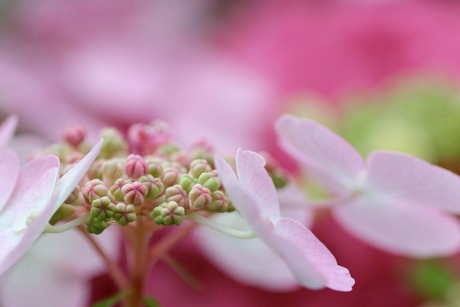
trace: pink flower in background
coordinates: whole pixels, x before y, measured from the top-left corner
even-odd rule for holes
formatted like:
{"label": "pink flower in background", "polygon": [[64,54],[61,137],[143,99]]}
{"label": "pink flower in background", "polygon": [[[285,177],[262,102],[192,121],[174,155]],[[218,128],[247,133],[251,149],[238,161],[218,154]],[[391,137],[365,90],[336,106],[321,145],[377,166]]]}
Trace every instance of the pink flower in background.
{"label": "pink flower in background", "polygon": [[327,287],[340,291],[350,291],[354,281],[350,276],[348,270],[338,265],[334,257],[329,251],[305,226],[291,218],[281,218],[280,213],[278,196],[272,181],[264,167],[266,161],[256,153],[239,149],[236,158],[238,179],[230,166],[223,159],[218,157],[215,162],[221,180],[234,205],[259,238],[285,260],[301,285],[308,288],[317,289]]}
{"label": "pink flower in background", "polygon": [[328,129],[308,119],[299,119],[285,114],[278,120],[277,129],[283,148],[297,160],[306,167],[308,174],[319,181],[337,198],[337,202],[331,201],[332,213],[339,223],[354,235],[372,245],[392,253],[413,257],[422,258],[453,255],[460,247],[460,223],[448,213],[460,213],[460,179],[457,175],[419,159],[402,153],[378,151],[371,154],[365,163],[357,151],[343,139]]}
{"label": "pink flower in background", "polygon": [[[101,1],[96,7],[93,2],[85,0],[66,3],[50,0],[39,3],[26,1],[20,3],[12,14],[13,27],[0,45],[0,92],[3,98],[0,107],[10,113],[15,113],[24,119],[21,123],[25,129],[32,130],[56,141],[63,127],[70,123],[77,122],[85,126],[91,138],[95,139],[95,133],[99,128],[109,125],[125,128],[134,122],[149,122],[154,119],[167,120],[176,132],[175,138],[187,145],[199,138],[205,136],[214,142],[217,148],[233,150],[240,146],[252,146],[261,143],[260,135],[275,116],[276,111],[272,104],[274,98],[272,89],[263,79],[212,50],[204,41],[202,31],[203,16],[210,5],[207,1],[180,1],[180,5],[176,3],[156,1],[150,2]],[[61,115],[55,119],[51,118],[56,112]],[[239,126],[232,125],[237,119]]]}

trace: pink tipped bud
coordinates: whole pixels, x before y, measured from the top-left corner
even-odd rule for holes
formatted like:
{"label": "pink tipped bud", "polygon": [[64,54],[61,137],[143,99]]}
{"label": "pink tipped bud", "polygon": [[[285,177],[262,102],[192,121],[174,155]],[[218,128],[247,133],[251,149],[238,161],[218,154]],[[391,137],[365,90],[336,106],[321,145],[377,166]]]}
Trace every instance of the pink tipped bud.
{"label": "pink tipped bud", "polygon": [[131,178],[136,179],[148,173],[149,168],[147,164],[141,156],[132,154],[128,156],[125,167],[125,171],[127,175]]}
{"label": "pink tipped bud", "polygon": [[197,159],[193,161],[192,161],[190,165],[190,170],[189,172],[192,177],[197,178],[203,173],[206,172],[210,172],[212,169],[208,162],[206,160],[202,159]]}
{"label": "pink tipped bud", "polygon": [[161,176],[161,179],[166,187],[172,186],[178,183],[179,183],[180,178],[181,174],[179,170],[177,168],[173,167],[165,167]]}
{"label": "pink tipped bud", "polygon": [[121,190],[124,195],[124,202],[128,204],[132,204],[137,206],[142,204],[143,203],[148,192],[148,188],[143,184],[140,182],[135,182],[131,183],[124,184]]}
{"label": "pink tipped bud", "polygon": [[106,196],[108,192],[107,188],[102,181],[98,179],[94,179],[86,183],[86,184],[82,190],[82,192],[83,196],[87,199],[89,203],[91,203],[95,200],[100,198]]}
{"label": "pink tipped bud", "polygon": [[74,147],[77,147],[82,143],[86,136],[86,133],[83,127],[77,124],[73,124],[75,125],[70,125],[65,128],[63,133],[64,139],[67,143]]}
{"label": "pink tipped bud", "polygon": [[204,187],[199,184],[196,184],[192,189],[189,194],[189,201],[190,209],[193,210],[198,210],[203,209],[210,205],[212,203],[212,199],[211,192],[210,190]]}
{"label": "pink tipped bud", "polygon": [[188,200],[187,193],[181,185],[177,184],[175,185],[170,187],[166,189],[165,193],[166,201],[169,202],[173,201],[180,205],[180,206],[185,207],[188,205]]}
{"label": "pink tipped bud", "polygon": [[130,127],[128,131],[128,139],[133,149],[137,151],[142,154],[146,154],[153,153],[158,147],[168,143],[170,141],[171,137],[168,124],[162,121],[153,121],[148,124],[135,124]]}

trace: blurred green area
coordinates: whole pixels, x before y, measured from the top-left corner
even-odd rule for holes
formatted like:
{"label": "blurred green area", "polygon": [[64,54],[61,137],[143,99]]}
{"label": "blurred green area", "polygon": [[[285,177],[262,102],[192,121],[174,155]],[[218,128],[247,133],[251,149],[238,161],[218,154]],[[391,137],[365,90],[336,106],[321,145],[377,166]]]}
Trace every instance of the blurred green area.
{"label": "blurred green area", "polygon": [[294,99],[290,105],[289,112],[299,116],[306,116],[316,120],[336,131],[349,141],[364,156],[377,149],[393,150],[405,152],[454,170],[458,168],[456,161],[460,159],[460,89],[448,81],[440,78],[423,78],[419,77],[408,80],[400,81],[386,88],[348,97],[342,100],[340,109],[334,109],[325,106],[318,99],[309,97]]}

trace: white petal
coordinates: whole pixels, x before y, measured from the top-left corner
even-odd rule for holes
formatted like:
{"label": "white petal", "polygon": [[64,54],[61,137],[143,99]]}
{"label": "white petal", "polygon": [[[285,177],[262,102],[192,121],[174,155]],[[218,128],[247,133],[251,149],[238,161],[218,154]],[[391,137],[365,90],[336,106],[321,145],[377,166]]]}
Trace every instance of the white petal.
{"label": "white petal", "polygon": [[237,153],[236,161],[238,178],[241,183],[253,197],[257,199],[256,205],[259,205],[259,208],[263,214],[267,216],[271,220],[276,220],[280,218],[280,206],[277,192],[272,180],[265,169],[265,159],[260,155],[251,151],[239,149]]}
{"label": "white petal", "polygon": [[449,171],[422,160],[403,153],[378,151],[369,156],[368,161],[368,182],[371,188],[374,188],[385,196],[394,200],[402,204],[411,204],[441,209],[450,212],[460,214],[460,177]]}
{"label": "white petal", "polygon": [[0,153],[0,214],[13,192],[20,174],[20,163],[18,158],[16,154],[9,150],[2,150]]}
{"label": "white petal", "polygon": [[460,247],[460,225],[456,219],[432,209],[412,206],[404,203],[392,202],[387,200],[363,196],[336,208],[333,213],[342,226],[356,236],[369,244],[392,253],[405,256],[420,258],[448,256],[456,252]]}
{"label": "white petal", "polygon": [[333,192],[337,194],[347,194],[350,188],[359,178],[359,174],[364,167],[364,163],[358,152],[348,143],[344,139],[325,127],[309,119],[298,119],[289,115],[283,115],[277,120],[276,129],[280,137],[280,143],[283,148],[296,159],[304,165],[309,173]]}
{"label": "white petal", "polygon": [[[287,291],[292,290],[298,287],[298,282],[284,260],[274,253],[267,245],[257,238],[249,239],[238,239],[201,226],[195,233],[197,243],[205,254],[212,262],[228,275],[240,282],[244,284],[258,287],[270,291]],[[237,212],[232,213],[219,214],[211,218],[216,222],[234,229],[245,230],[250,229]]]}

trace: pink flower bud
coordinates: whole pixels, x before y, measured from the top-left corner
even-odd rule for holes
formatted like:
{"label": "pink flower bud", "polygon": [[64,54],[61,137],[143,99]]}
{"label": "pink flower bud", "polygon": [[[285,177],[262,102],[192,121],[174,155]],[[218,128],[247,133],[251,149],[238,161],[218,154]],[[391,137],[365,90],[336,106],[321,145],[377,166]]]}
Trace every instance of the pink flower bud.
{"label": "pink flower bud", "polygon": [[188,205],[188,200],[187,193],[181,185],[177,184],[175,185],[170,187],[166,189],[165,193],[166,201],[169,202],[173,201],[180,205],[180,206],[185,207]]}
{"label": "pink flower bud", "polygon": [[125,171],[127,175],[131,178],[136,179],[148,173],[149,168],[147,164],[141,156],[132,154],[128,156],[125,167]]}
{"label": "pink flower bud", "polygon": [[63,133],[64,139],[67,143],[74,147],[78,146],[82,143],[86,136],[86,133],[83,127],[77,124],[73,124],[75,125],[70,125],[65,128]]}
{"label": "pink flower bud", "polygon": [[153,121],[148,124],[135,124],[130,127],[128,131],[128,140],[134,150],[142,154],[147,154],[152,153],[160,146],[166,144],[170,141],[171,136],[169,132],[169,128],[168,124],[162,121]]}
{"label": "pink flower bud", "polygon": [[108,192],[107,188],[102,181],[98,179],[94,179],[86,183],[86,184],[82,190],[82,193],[89,203],[91,203],[95,200],[100,198],[106,196]]}
{"label": "pink flower bud", "polygon": [[132,204],[137,206],[142,204],[148,192],[148,188],[140,182],[135,182],[131,183],[124,184],[121,190],[124,195],[124,201],[128,204]]}
{"label": "pink flower bud", "polygon": [[161,176],[161,178],[165,186],[166,187],[173,186],[173,185],[178,183],[181,175],[179,170],[177,168],[173,167],[165,167]]}
{"label": "pink flower bud", "polygon": [[192,189],[189,194],[189,201],[190,209],[193,210],[198,210],[203,209],[210,205],[212,203],[212,199],[211,192],[210,190],[204,187],[199,184],[196,184]]}

